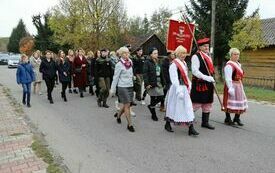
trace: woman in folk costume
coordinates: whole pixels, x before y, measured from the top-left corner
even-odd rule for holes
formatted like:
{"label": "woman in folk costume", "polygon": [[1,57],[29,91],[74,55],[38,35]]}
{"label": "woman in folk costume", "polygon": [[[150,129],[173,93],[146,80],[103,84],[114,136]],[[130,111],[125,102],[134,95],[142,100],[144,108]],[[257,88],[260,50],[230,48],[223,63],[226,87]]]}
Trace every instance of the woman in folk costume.
{"label": "woman in folk costume", "polygon": [[[232,125],[236,122],[239,126],[243,126],[243,124],[240,119],[240,115],[245,112],[248,107],[247,100],[243,87],[242,82],[243,76],[244,78],[244,73],[241,67],[241,64],[237,61],[239,60],[240,52],[237,48],[231,48],[229,53],[230,55],[230,59],[226,64],[224,70],[225,80],[224,91],[223,104],[225,108],[226,116],[224,123],[228,125]],[[232,123],[232,121],[230,115],[230,113],[235,113],[235,116]]]}
{"label": "woman in folk costume", "polygon": [[178,46],[175,51],[175,53],[177,58],[173,60],[169,68],[169,73],[172,84],[167,95],[167,107],[165,121],[166,119],[165,129],[169,132],[173,132],[171,127],[170,122],[172,122],[177,125],[185,124],[189,126],[189,130],[188,135],[200,135],[194,128],[193,123],[194,119],[194,115],[191,98],[190,99],[191,83],[188,77],[188,68],[186,63],[184,60],[188,51],[182,46]]}
{"label": "woman in folk costume", "polygon": [[214,74],[214,66],[211,58],[209,55],[209,44],[210,40],[209,38],[206,38],[198,40],[199,51],[196,54],[192,56],[191,60],[192,74],[193,75],[192,80],[191,98],[193,105],[194,112],[201,108],[202,110],[202,120],[201,127],[213,130],[216,128],[209,124],[209,118],[212,107],[213,101],[214,91],[214,87],[213,83],[215,82],[214,78],[212,77]]}

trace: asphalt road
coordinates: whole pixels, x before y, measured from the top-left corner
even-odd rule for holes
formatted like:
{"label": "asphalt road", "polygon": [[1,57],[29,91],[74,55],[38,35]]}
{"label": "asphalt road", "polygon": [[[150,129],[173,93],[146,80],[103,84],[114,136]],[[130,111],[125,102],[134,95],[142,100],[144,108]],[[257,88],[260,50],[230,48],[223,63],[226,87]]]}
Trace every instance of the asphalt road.
{"label": "asphalt road", "polygon": [[[213,131],[201,128],[200,124],[201,113],[197,111],[196,116],[197,123],[195,126],[200,135],[197,137],[191,137],[187,135],[188,130],[187,127],[174,127],[174,133],[169,133],[164,130],[163,113],[157,112],[158,116],[161,121],[153,122],[150,118],[149,112],[146,106],[139,105],[133,108],[137,115],[133,120],[136,131],[135,133],[131,133],[126,130],[127,124],[125,118],[122,118],[122,125],[117,124],[113,116],[115,110],[114,105],[115,98],[108,102],[112,107],[108,109],[104,108],[98,108],[96,102],[96,98],[85,93],[84,98],[80,98],[77,94],[68,94],[68,102],[64,103],[60,97],[60,85],[54,89],[54,100],[55,104],[51,105],[48,102],[45,91],[45,85],[43,85],[43,96],[33,95],[31,100],[32,108],[25,108],[25,111],[33,123],[46,135],[46,139],[53,150],[64,158],[64,162],[73,173],[123,173],[127,172],[132,173],[173,173],[184,172],[215,173],[275,173],[275,106],[249,102],[249,110],[242,118],[245,126],[238,128],[231,127],[223,125],[224,115],[216,102],[211,117],[211,122],[217,129]],[[21,86],[17,85],[15,78],[16,69],[9,69],[5,66],[0,66],[0,83],[10,88],[13,95],[21,102],[22,91]]]}

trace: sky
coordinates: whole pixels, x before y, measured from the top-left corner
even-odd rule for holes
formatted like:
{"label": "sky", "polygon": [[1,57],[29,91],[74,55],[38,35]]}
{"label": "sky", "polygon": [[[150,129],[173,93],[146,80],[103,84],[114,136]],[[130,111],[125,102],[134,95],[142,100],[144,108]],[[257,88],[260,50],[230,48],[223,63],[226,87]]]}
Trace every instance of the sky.
{"label": "sky", "polygon": [[[0,37],[9,37],[13,28],[17,25],[20,18],[22,18],[27,27],[27,30],[32,34],[36,34],[36,30],[32,23],[32,16],[40,13],[42,14],[44,13],[55,5],[59,3],[59,0],[0,0]],[[154,11],[161,7],[166,7],[175,12],[176,13],[178,8],[184,6],[185,4],[190,5],[190,0],[124,0],[126,10],[129,16],[139,16],[143,17],[145,14],[149,17]],[[275,0],[249,0],[249,2],[247,10],[247,14],[251,14],[256,8],[260,7],[260,16],[262,19],[275,17],[275,9],[274,11],[275,4]],[[178,18],[176,14],[172,17],[175,19]]]}

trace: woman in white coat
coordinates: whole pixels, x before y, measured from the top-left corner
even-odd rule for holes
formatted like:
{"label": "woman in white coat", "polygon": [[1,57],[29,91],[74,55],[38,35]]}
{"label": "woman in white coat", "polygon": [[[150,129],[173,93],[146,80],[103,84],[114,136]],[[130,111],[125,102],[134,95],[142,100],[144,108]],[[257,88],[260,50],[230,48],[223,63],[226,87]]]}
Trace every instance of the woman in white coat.
{"label": "woman in white coat", "polygon": [[189,130],[188,135],[200,135],[194,128],[193,123],[194,119],[194,115],[191,98],[190,97],[191,83],[188,77],[188,68],[186,63],[184,60],[188,51],[182,46],[178,46],[175,51],[176,57],[173,61],[169,68],[169,73],[172,84],[169,90],[167,97],[167,108],[165,120],[166,120],[165,129],[169,132],[173,132],[171,127],[170,122],[174,123],[176,125],[185,125],[189,126]]}

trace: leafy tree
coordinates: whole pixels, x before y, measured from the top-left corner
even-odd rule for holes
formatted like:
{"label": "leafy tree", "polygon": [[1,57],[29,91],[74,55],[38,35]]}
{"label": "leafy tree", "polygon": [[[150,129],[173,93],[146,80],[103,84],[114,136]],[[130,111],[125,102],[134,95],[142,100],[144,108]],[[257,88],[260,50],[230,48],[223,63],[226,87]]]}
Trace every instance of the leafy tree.
{"label": "leafy tree", "polygon": [[[226,54],[229,50],[229,44],[228,44],[231,39],[233,35],[233,22],[237,21],[243,17],[245,13],[246,7],[247,9],[248,0],[231,0],[223,1],[219,0],[221,1],[217,1],[216,12],[215,40],[215,44],[214,51],[215,57],[213,57],[215,62],[218,66],[221,74],[222,69],[222,65],[225,59]],[[198,32],[199,37],[210,37],[211,29],[211,0],[191,0],[191,6],[190,8],[186,6],[186,9],[189,17],[198,24]]]}
{"label": "leafy tree", "polygon": [[8,41],[7,49],[9,52],[18,53],[19,53],[19,43],[20,39],[26,36],[27,36],[31,35],[27,32],[26,27],[22,19],[20,19],[18,25],[13,29],[11,34],[9,38],[9,43]]}
{"label": "leafy tree", "polygon": [[151,17],[150,22],[150,26],[151,30],[155,32],[158,37],[159,37],[161,41],[165,43],[166,41],[167,32],[168,28],[168,21],[172,14],[167,8],[160,8],[160,9],[154,12]]}
{"label": "leafy tree", "polygon": [[240,49],[240,51],[244,50],[245,49],[251,49],[255,50],[259,48],[261,48],[265,46],[264,41],[262,37],[262,31],[260,17],[258,12],[256,13],[251,16],[243,18],[235,22],[233,26],[233,36],[229,43],[230,47],[236,47]]}
{"label": "leafy tree", "polygon": [[[104,46],[110,41],[105,39],[109,37],[105,34],[112,34],[112,37],[116,36],[107,28],[117,26],[121,25],[115,25],[116,22],[121,22],[125,14],[123,6],[122,0],[61,0],[59,5],[55,7],[49,23],[51,28],[54,32],[54,36],[57,42],[61,44],[69,44],[76,48],[77,47],[82,47],[85,49],[97,49]],[[121,29],[115,28],[111,28],[117,31]]]}
{"label": "leafy tree", "polygon": [[[62,46],[54,42],[54,41],[52,38],[54,34],[54,33],[49,26],[48,22],[49,22],[50,13],[48,11],[47,13],[43,15],[43,16],[39,14],[34,16],[32,16],[32,21],[37,30],[37,35],[33,38],[35,38],[35,49],[37,49],[43,51],[47,50],[51,50],[55,52],[58,52],[59,49],[64,49],[65,47],[65,52],[69,47],[68,45]],[[42,17],[45,20],[43,21],[42,22]]]}

